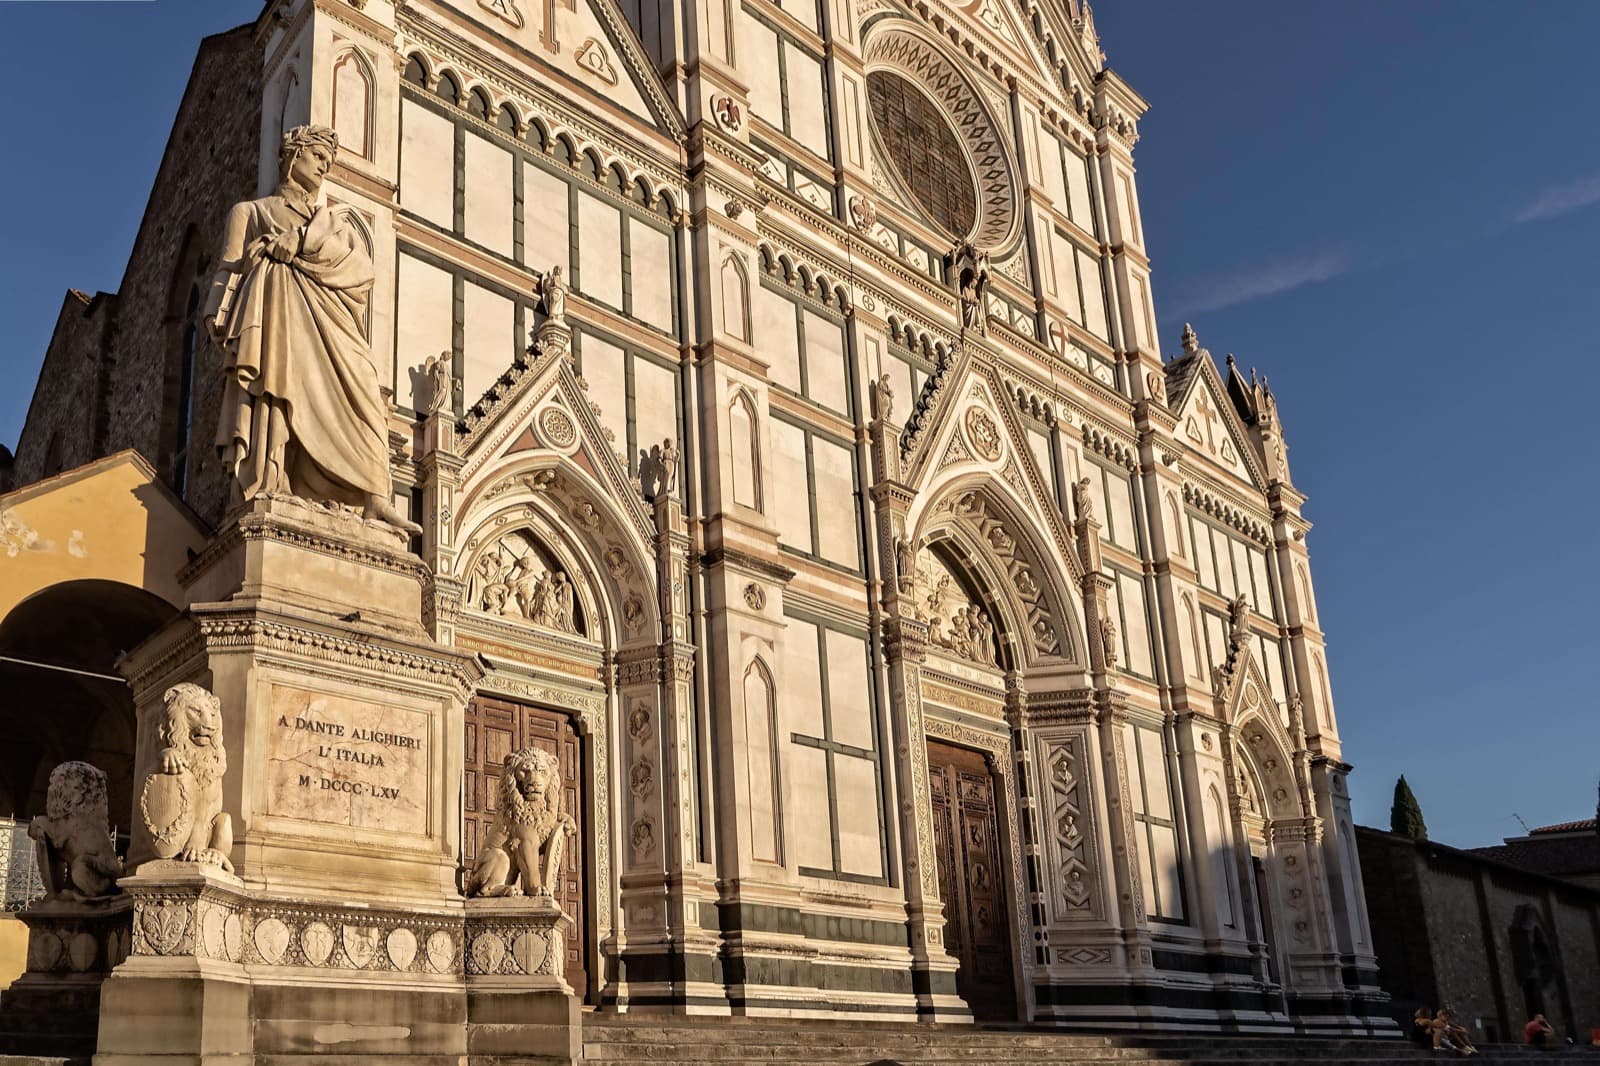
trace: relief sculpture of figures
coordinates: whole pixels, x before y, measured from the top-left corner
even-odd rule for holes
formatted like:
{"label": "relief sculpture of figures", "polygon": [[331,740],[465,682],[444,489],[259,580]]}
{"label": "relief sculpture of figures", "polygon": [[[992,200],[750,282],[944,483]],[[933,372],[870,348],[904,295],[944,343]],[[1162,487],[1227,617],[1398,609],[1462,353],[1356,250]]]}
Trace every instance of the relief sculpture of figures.
{"label": "relief sculpture of figures", "polygon": [[285,133],[280,149],[280,182],[273,195],[233,205],[227,217],[219,265],[206,306],[206,324],[223,355],[225,396],[218,429],[217,448],[236,477],[235,503],[274,493],[358,507],[366,517],[415,534],[422,530],[394,511],[388,456],[388,405],[383,395],[365,327],[375,268],[349,215],[317,202],[324,178],[337,156],[337,135],[328,127],[300,126]]}
{"label": "relief sculpture of figures", "polygon": [[581,635],[576,612],[574,586],[565,571],[545,565],[536,551],[521,534],[512,534],[502,539],[482,554],[474,564],[467,600],[478,609],[493,615],[524,619],[537,625],[567,633]]}
{"label": "relief sculpture of figures", "polygon": [[557,756],[529,746],[506,755],[501,778],[499,808],[466,884],[466,896],[553,896],[558,882],[567,837],[577,832],[573,818],[562,811],[562,783]]}
{"label": "relief sculpture of figures", "polygon": [[28,835],[36,841],[39,873],[48,899],[95,901],[117,893],[116,881],[123,873],[122,863],[116,855],[109,827],[106,773],[90,764],[76,760],[60,764],[50,774],[45,818],[35,817],[28,825]]}
{"label": "relief sculpture of figures", "polygon": [[231,875],[232,825],[230,815],[222,810],[222,782],[227,766],[223,744],[220,701],[214,694],[195,684],[181,683],[165,691],[156,729],[161,748],[156,757],[157,763],[143,786],[139,807],[157,857],[217,866]]}

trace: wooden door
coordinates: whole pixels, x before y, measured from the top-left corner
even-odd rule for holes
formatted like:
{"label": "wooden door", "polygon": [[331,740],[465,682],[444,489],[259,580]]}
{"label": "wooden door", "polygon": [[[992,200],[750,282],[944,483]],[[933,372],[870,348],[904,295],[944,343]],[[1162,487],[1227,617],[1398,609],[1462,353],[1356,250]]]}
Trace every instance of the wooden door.
{"label": "wooden door", "polygon": [[945,904],[947,949],[960,960],[956,988],[979,1020],[1016,1020],[1016,1008],[1010,927],[999,837],[1000,827],[993,779],[982,754],[929,740],[928,757],[940,891]]}
{"label": "wooden door", "polygon": [[578,833],[566,845],[556,899],[573,921],[566,935],[566,981],[582,996],[587,998],[586,911],[583,890],[583,873],[587,848],[586,813],[582,782],[582,743],[568,716],[561,712],[480,695],[469,703],[465,717],[462,842],[464,865],[470,871],[477,858],[479,846],[497,810],[504,758],[512,751],[531,746],[556,754],[560,764],[563,784],[563,811],[573,817]]}

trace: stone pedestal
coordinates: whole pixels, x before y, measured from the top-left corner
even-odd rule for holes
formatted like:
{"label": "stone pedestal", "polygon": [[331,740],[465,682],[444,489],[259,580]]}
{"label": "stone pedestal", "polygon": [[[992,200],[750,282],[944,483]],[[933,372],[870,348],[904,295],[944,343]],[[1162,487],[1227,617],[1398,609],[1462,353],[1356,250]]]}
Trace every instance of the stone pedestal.
{"label": "stone pedestal", "polygon": [[562,927],[570,923],[567,915],[550,898],[528,898],[473,899],[467,903],[465,964],[468,1010],[468,1051],[473,1057],[512,1058],[529,1066],[570,1066],[582,1059],[581,1017],[578,999],[564,978],[565,945]]}
{"label": "stone pedestal", "polygon": [[129,953],[132,901],[123,896],[99,904],[48,900],[36,902],[17,916],[28,929],[27,970],[0,994],[0,1054],[81,1057],[94,1052],[102,985],[112,971]]}
{"label": "stone pedestal", "polygon": [[[159,743],[148,723],[160,713],[162,693],[177,681],[199,682],[220,698],[229,768],[224,780],[224,808],[234,816],[234,864],[247,885],[352,898],[433,902],[457,895],[462,709],[481,670],[474,658],[433,642],[422,625],[422,606],[431,575],[393,529],[291,498],[267,497],[237,512],[181,576],[192,597],[190,609],[125,660],[140,718],[135,787],[158,768]],[[154,856],[137,818],[129,869]]]}
{"label": "stone pedestal", "polygon": [[219,1056],[314,1056],[460,1066],[468,1044],[467,988],[463,960],[466,906],[458,890],[462,708],[481,672],[475,659],[432,641],[423,626],[423,602],[431,576],[395,531],[344,512],[285,498],[262,498],[237,511],[181,576],[192,602],[179,618],[124,659],[139,717],[135,795],[162,769],[163,694],[179,681],[203,685],[221,701],[223,751],[222,805],[233,821],[232,877],[214,866],[156,860],[154,840],[137,819],[124,888],[133,900],[132,953],[105,984],[100,1015],[98,1066],[192,1063]]}

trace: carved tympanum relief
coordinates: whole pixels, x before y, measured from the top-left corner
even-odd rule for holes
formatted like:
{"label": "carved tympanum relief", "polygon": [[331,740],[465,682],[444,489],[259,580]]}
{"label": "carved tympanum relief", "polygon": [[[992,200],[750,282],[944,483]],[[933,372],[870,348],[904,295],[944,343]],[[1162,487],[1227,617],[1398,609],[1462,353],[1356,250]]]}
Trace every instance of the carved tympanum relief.
{"label": "carved tympanum relief", "polygon": [[226,754],[223,744],[220,702],[214,694],[195,684],[181,683],[166,690],[157,720],[157,735],[161,745],[156,765],[143,786],[139,807],[157,857],[217,866],[231,874],[232,824],[230,815],[222,810],[222,781],[226,768]]}
{"label": "carved tympanum relief", "polygon": [[559,876],[567,837],[577,832],[573,818],[562,811],[562,779],[556,755],[529,746],[506,755],[501,781],[500,806],[466,886],[467,896],[552,896]]}
{"label": "carved tympanum relief", "polygon": [[50,774],[45,818],[35,817],[28,825],[28,835],[36,841],[39,873],[48,899],[86,901],[107,897],[118,892],[116,880],[123,872],[121,860],[116,856],[109,827],[106,773],[90,764],[75,760],[58,765]]}
{"label": "carved tympanum relief", "polygon": [[936,505],[935,512],[970,527],[988,544],[1013,584],[1026,610],[1029,633],[1035,650],[1043,654],[1071,654],[1071,645],[1064,642],[1053,621],[1047,600],[1029,565],[1029,561],[999,515],[979,492],[965,492],[945,499]]}
{"label": "carved tympanum relief", "polygon": [[528,530],[520,530],[505,535],[481,554],[472,568],[467,599],[472,606],[489,614],[525,620],[539,626],[570,634],[585,635],[585,630],[575,598],[575,589],[568,574],[553,562],[544,548]]}
{"label": "carved tympanum relief", "polygon": [[941,559],[928,550],[918,553],[915,572],[917,613],[928,623],[930,644],[940,647],[958,657],[983,666],[997,666],[995,628],[988,612],[971,597]]}

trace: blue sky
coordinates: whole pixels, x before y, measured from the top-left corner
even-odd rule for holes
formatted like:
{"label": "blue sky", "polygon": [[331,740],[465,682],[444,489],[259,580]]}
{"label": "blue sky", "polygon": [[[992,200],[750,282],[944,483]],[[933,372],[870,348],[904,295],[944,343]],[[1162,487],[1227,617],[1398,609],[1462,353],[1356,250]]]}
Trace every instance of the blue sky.
{"label": "blue sky", "polygon": [[[1170,352],[1186,319],[1218,358],[1229,351],[1268,374],[1280,401],[1296,484],[1309,495],[1310,547],[1358,821],[1385,826],[1393,778],[1404,771],[1422,803],[1433,839],[1470,847],[1518,832],[1513,811],[1534,825],[1593,815],[1600,764],[1600,717],[1582,666],[1597,582],[1587,558],[1600,510],[1582,436],[1600,375],[1600,302],[1600,81],[1592,73],[1600,5],[1587,0],[1346,3],[1102,0],[1096,21],[1112,66],[1152,102],[1136,155],[1164,344]],[[8,84],[28,91],[0,113],[0,204],[0,442],[14,445],[65,288],[116,289],[199,38],[253,18],[259,0],[158,0],[152,3],[0,3],[0,38],[10,41]]]}

